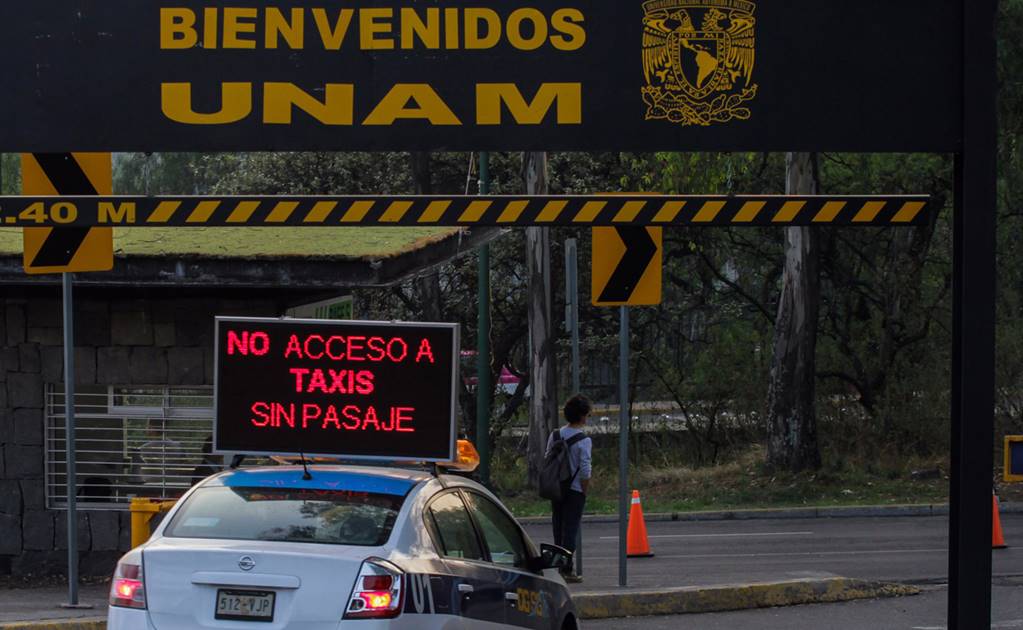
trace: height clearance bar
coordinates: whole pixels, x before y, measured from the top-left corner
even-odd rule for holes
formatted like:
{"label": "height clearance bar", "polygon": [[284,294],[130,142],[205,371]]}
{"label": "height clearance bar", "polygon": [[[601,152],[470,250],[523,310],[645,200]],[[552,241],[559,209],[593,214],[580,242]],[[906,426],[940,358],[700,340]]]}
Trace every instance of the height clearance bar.
{"label": "height clearance bar", "polygon": [[15,227],[74,226],[178,227],[287,226],[291,227],[384,226],[506,226],[565,225],[590,226],[639,225],[716,226],[843,225],[864,226],[924,224],[930,218],[930,196],[712,196],[598,195],[594,196],[341,196],[305,196],[283,197],[239,196],[208,197],[76,196],[50,197],[0,196],[0,226]]}

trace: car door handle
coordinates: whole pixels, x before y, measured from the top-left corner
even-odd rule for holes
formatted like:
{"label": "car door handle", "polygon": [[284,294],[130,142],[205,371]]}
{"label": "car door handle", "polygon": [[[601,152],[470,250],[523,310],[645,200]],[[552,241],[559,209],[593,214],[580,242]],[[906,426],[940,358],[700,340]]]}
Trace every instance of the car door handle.
{"label": "car door handle", "polygon": [[519,595],[515,592],[505,592],[505,600],[512,602],[519,602]]}
{"label": "car door handle", "polygon": [[474,592],[474,587],[470,584],[466,584],[462,583],[457,585],[458,592],[465,594],[470,594]]}

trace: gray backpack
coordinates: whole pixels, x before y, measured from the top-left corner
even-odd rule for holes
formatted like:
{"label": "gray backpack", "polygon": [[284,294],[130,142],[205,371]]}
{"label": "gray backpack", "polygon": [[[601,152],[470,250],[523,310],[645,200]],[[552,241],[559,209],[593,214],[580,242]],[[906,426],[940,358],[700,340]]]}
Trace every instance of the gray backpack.
{"label": "gray backpack", "polygon": [[572,471],[569,454],[571,446],[588,437],[580,433],[566,440],[562,438],[560,430],[555,430],[552,435],[553,439],[550,451],[546,456],[539,477],[539,494],[541,498],[549,499],[555,502],[562,502],[579,471]]}

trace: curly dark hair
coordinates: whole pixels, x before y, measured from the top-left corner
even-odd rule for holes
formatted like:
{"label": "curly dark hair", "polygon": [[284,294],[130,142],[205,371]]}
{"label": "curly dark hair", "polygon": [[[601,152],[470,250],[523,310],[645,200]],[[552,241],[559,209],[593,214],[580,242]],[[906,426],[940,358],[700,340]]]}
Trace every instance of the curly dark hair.
{"label": "curly dark hair", "polygon": [[571,424],[580,422],[584,417],[590,413],[592,406],[590,400],[586,397],[580,394],[576,394],[565,403],[563,410],[566,420]]}

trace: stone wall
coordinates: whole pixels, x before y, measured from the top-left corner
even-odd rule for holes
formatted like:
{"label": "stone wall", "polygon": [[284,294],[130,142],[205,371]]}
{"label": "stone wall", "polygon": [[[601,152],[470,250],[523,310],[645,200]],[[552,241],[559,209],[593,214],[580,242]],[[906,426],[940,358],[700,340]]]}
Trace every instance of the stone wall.
{"label": "stone wall", "polygon": [[[66,511],[46,509],[44,478],[44,386],[63,382],[62,317],[59,287],[20,289],[4,287],[0,299],[0,575],[56,574],[66,571],[67,545]],[[284,310],[283,296],[263,293],[253,299],[234,291],[230,296],[164,291],[156,296],[129,292],[80,289],[75,292],[75,354],[76,380],[79,384],[114,385],[212,385],[214,315],[278,316]],[[81,575],[109,575],[118,556],[129,547],[130,527],[128,511],[79,510],[78,539]]]}

